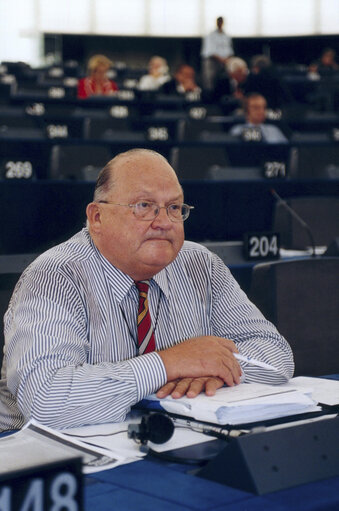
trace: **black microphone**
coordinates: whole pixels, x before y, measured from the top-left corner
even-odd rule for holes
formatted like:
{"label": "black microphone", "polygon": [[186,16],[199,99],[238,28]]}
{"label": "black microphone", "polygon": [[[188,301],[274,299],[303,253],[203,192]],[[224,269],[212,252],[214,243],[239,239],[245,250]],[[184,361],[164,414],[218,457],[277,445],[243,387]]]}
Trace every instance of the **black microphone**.
{"label": "black microphone", "polygon": [[279,194],[274,190],[276,189],[271,189],[270,191],[271,193],[280,204],[290,213],[292,217],[296,219],[301,226],[305,229],[309,237],[312,249],[312,256],[315,257],[316,255],[316,251],[314,239],[310,228],[306,222],[288,205],[286,201],[281,198]]}
{"label": "black microphone", "polygon": [[153,413],[149,415],[143,416],[141,422],[135,424],[133,423],[128,426],[128,437],[145,446],[149,440],[150,441],[156,444],[161,444],[167,442],[172,437],[174,430],[174,425],[171,419],[167,416],[161,413]]}

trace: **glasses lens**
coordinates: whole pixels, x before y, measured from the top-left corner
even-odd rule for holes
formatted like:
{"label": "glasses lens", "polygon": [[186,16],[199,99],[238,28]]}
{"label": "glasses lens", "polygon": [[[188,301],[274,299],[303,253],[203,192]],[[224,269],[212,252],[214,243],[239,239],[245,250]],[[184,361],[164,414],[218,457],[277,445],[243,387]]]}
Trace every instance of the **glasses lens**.
{"label": "glasses lens", "polygon": [[[157,204],[152,202],[142,201],[134,204],[134,213],[137,218],[143,220],[153,220],[158,214],[161,208]],[[171,204],[166,208],[168,216],[172,222],[181,222],[187,219],[190,213],[190,206],[183,204]]]}
{"label": "glasses lens", "polygon": [[139,218],[145,220],[150,220],[154,219],[157,213],[158,208],[156,204],[151,202],[143,201],[139,202],[134,205],[134,214]]}

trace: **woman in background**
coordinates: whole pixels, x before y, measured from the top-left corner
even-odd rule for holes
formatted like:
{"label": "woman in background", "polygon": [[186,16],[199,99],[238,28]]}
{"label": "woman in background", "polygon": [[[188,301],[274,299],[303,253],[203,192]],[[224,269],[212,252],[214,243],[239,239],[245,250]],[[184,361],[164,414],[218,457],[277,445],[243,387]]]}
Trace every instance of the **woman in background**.
{"label": "woman in background", "polygon": [[116,83],[108,78],[107,74],[113,63],[108,58],[103,55],[93,55],[88,62],[88,76],[79,80],[78,85],[78,93],[77,91],[78,98],[85,99],[92,96],[101,95],[112,95],[119,89]]}

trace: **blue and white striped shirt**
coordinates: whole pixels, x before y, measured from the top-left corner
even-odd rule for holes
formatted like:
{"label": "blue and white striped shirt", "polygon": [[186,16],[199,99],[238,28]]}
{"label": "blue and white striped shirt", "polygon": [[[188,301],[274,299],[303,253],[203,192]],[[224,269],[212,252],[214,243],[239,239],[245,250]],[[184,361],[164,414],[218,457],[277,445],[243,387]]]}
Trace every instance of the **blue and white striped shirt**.
{"label": "blue and white striped shirt", "polygon": [[[131,406],[166,383],[166,372],[160,356],[155,352],[137,357],[137,324],[138,292],[131,278],[110,264],[96,248],[87,230],[83,229],[74,237],[39,256],[23,273],[13,294],[5,319],[5,350],[0,387],[0,429],[19,428],[31,417],[49,426],[59,428],[124,420]],[[287,342],[248,299],[222,261],[203,246],[186,241],[176,259],[150,281],[149,306],[155,333],[157,349],[161,350],[195,336],[212,335],[233,339],[241,353],[273,365],[278,369],[277,373],[246,364],[242,365],[245,381],[275,383],[285,382],[293,374],[293,355]]]}

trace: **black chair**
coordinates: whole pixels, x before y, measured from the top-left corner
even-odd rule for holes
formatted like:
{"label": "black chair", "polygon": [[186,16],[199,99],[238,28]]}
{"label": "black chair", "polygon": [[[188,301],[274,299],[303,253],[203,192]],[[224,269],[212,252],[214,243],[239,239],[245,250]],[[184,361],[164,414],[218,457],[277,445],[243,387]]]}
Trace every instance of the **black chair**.
{"label": "black chair", "polygon": [[279,261],[259,264],[254,267],[249,295],[252,300],[269,320],[273,322],[281,333],[287,339],[291,346],[295,357],[295,375],[304,375],[315,376],[339,373],[339,344],[338,340],[339,322],[339,258],[322,257],[287,261]]}
{"label": "black chair", "polygon": [[[316,246],[327,246],[333,239],[339,235],[339,198],[334,196],[310,196],[306,197],[294,197],[286,199],[286,203],[290,206],[309,227]],[[286,209],[283,204],[278,202],[274,205],[272,230],[280,233],[280,242],[282,247],[288,249],[303,249],[310,245],[310,238],[306,229],[298,222],[294,218]]]}
{"label": "black chair", "polygon": [[145,133],[133,129],[130,118],[128,117],[108,117],[103,119],[93,118],[88,119],[87,138],[94,140],[103,140],[107,141],[137,143],[146,141]]}
{"label": "black chair", "polygon": [[[292,150],[294,154],[293,163],[290,169],[290,177],[298,179],[339,179],[339,147],[338,142],[330,141],[329,135],[325,133],[319,134],[307,134],[298,134],[299,141],[299,145],[294,147],[292,141]],[[293,141],[296,142],[296,136]]]}
{"label": "black chair", "polygon": [[255,181],[264,179],[263,169],[259,167],[220,167],[217,165],[209,168],[207,174],[207,178],[213,180],[217,180],[230,181],[228,180],[237,181],[250,181],[255,180]]}
{"label": "black chair", "polygon": [[[218,133],[225,133],[224,128],[222,122],[218,122],[218,118],[214,119],[202,118],[203,119],[195,118],[187,118],[181,120],[179,126],[179,140],[189,142],[194,141],[198,141],[209,136],[207,133],[210,134],[210,139]],[[197,110],[200,107],[196,107]]]}
{"label": "black chair", "polygon": [[0,115],[0,140],[32,139],[42,139],[44,136],[43,129],[38,122],[41,120],[32,116],[24,115]]}
{"label": "black chair", "polygon": [[[76,144],[64,145],[55,144],[52,148],[51,154],[50,169],[49,175],[50,179],[63,179],[86,180],[89,174],[92,181],[98,173],[112,157],[111,150],[106,146],[92,144],[80,145]],[[89,167],[92,172],[87,172]]]}
{"label": "black chair", "polygon": [[177,173],[179,179],[204,179],[208,177],[208,171],[212,166],[226,167],[229,163],[227,154],[224,147],[216,146],[199,145],[199,146],[186,147],[184,146],[171,148],[170,157],[170,163]]}

